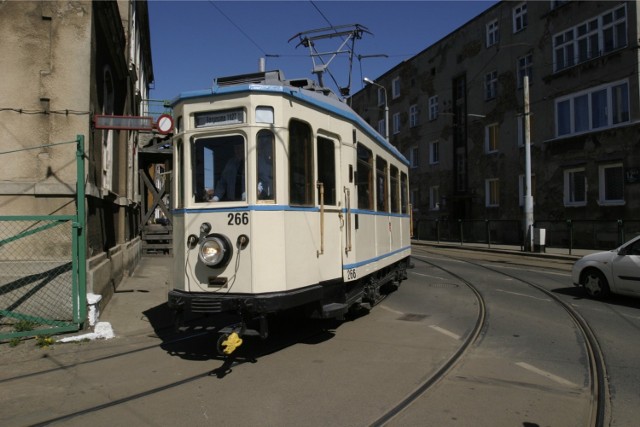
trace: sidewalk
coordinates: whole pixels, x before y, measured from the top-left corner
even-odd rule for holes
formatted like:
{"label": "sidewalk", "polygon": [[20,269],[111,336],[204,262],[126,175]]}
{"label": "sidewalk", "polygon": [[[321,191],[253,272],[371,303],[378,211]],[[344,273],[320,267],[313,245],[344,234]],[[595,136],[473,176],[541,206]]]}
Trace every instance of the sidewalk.
{"label": "sidewalk", "polygon": [[543,258],[549,258],[569,260],[576,260],[584,256],[596,252],[601,250],[589,249],[572,249],[570,252],[568,248],[545,248],[544,252],[527,252],[523,251],[521,246],[479,243],[467,243],[451,242],[420,240],[412,240],[412,244],[417,245],[448,248],[491,252],[513,254],[524,256]]}
{"label": "sidewalk", "polygon": [[116,337],[136,335],[147,333],[152,333],[156,330],[173,327],[173,317],[171,311],[166,307],[167,298],[173,267],[173,258],[168,256],[160,257],[142,257],[138,266],[132,275],[123,279],[103,311],[99,316],[99,322],[110,322]]}

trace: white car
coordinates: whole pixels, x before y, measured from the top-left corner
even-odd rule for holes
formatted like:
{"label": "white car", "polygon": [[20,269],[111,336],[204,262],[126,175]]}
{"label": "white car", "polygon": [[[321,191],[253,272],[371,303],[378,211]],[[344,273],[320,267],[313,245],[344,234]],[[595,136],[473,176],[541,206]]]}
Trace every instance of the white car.
{"label": "white car", "polygon": [[639,235],[616,249],[609,251],[595,253],[584,256],[575,263],[572,269],[572,281],[577,286],[583,286],[590,297],[596,299],[601,299],[612,293],[634,296],[640,296],[640,236]]}

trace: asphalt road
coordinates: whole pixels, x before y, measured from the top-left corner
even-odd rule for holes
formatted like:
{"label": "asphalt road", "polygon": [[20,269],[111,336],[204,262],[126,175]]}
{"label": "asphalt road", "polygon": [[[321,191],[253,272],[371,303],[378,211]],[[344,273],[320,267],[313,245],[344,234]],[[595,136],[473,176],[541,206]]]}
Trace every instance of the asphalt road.
{"label": "asphalt road", "polygon": [[[255,426],[365,426],[373,424],[423,385],[452,357],[472,331],[479,314],[478,298],[463,280],[476,286],[486,305],[486,318],[479,336],[448,371],[390,420],[389,425],[559,426],[588,426],[590,406],[589,377],[583,339],[563,310],[544,295],[518,280],[522,279],[543,286],[574,306],[592,326],[605,352],[610,391],[609,420],[613,426],[635,425],[634,412],[640,404],[638,346],[640,335],[640,305],[636,300],[616,298],[606,302],[587,301],[569,280],[570,261],[441,249],[427,253],[416,247],[414,267],[400,288],[366,315],[337,324],[282,318],[273,323],[270,340],[248,339],[232,361],[224,360],[215,353],[215,321],[200,322],[178,333],[170,328],[163,304],[142,308],[137,306],[166,290],[156,277],[150,277],[147,290],[140,282],[125,283],[122,290],[133,287],[127,298],[141,301],[135,307],[115,302],[113,310],[138,310],[127,325],[115,323],[116,339],[53,346],[43,350],[27,342],[13,349],[0,345],[0,426],[48,425],[92,426],[134,425]],[[455,272],[454,277],[439,267]],[[149,321],[136,323],[138,317]]]}

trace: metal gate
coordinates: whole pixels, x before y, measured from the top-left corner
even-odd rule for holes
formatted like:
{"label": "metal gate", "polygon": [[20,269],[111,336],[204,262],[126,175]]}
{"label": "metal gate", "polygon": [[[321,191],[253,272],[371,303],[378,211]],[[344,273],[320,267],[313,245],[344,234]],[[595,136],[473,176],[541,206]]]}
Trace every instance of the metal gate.
{"label": "metal gate", "polygon": [[0,153],[0,160],[11,161],[9,154],[22,151],[65,144],[76,144],[76,168],[77,172],[76,201],[76,211],[74,215],[28,215],[0,216],[0,340],[26,336],[45,335],[80,330],[86,318],[86,257],[84,159],[84,136],[79,135],[75,141],[65,142]]}

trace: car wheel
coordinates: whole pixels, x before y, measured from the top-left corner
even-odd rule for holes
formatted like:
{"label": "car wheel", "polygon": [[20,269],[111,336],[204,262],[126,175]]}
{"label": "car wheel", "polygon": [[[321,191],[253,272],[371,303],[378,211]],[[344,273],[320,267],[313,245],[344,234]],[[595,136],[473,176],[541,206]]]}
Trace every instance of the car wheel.
{"label": "car wheel", "polygon": [[595,299],[602,299],[608,296],[610,292],[610,289],[607,281],[605,277],[599,270],[593,269],[589,269],[583,273],[582,283],[589,297]]}

